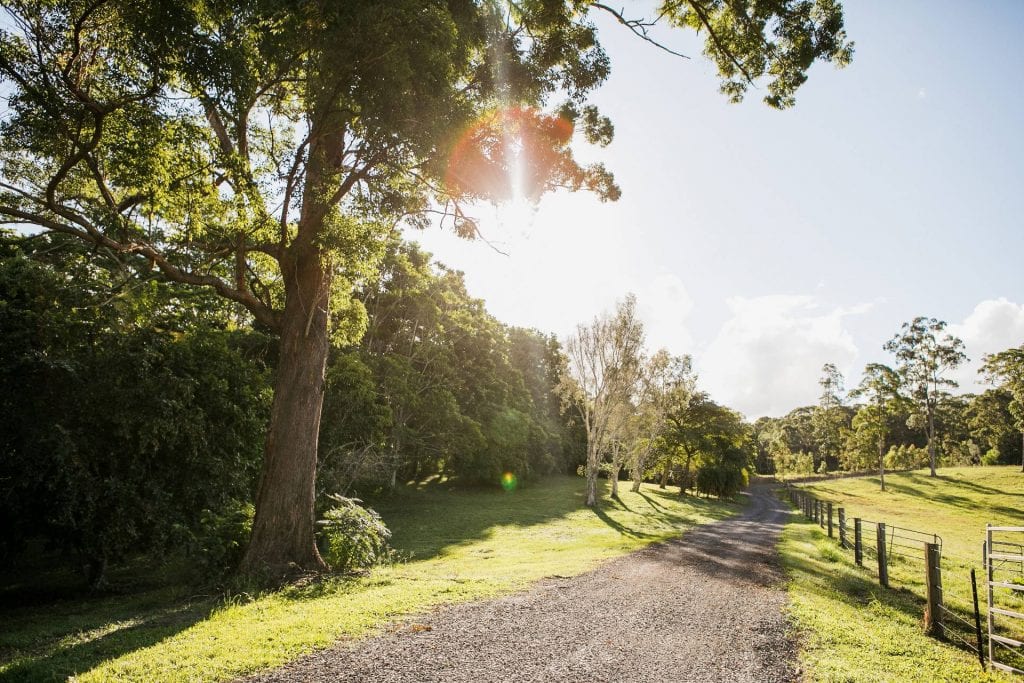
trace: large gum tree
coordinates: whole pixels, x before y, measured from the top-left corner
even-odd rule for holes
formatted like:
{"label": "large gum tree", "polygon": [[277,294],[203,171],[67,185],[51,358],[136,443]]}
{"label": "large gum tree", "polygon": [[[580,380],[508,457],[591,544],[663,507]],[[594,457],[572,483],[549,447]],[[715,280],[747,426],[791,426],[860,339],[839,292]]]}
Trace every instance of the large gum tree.
{"label": "large gum tree", "polygon": [[[441,222],[469,237],[477,232],[464,207],[476,199],[501,200],[517,194],[534,199],[552,188],[587,189],[613,200],[619,192],[605,168],[576,164],[570,143],[577,137],[602,146],[611,140],[612,126],[586,99],[609,74],[609,60],[598,43],[592,15],[605,13],[649,43],[651,21],[630,17],[608,5],[578,0],[253,0],[13,0],[4,3],[0,31],[0,91],[8,102],[0,114],[0,222],[17,226],[26,239],[41,232],[64,233],[88,244],[95,258],[117,261],[139,274],[212,290],[237,304],[253,324],[279,335],[280,351],[252,537],[242,570],[277,574],[324,567],[314,540],[314,481],[326,357],[332,340],[352,341],[361,334],[365,314],[351,295],[357,283],[374,275],[384,237],[399,222]],[[740,99],[749,85],[762,81],[767,104],[786,108],[815,59],[845,64],[851,56],[839,5],[832,0],[688,1],[663,3],[654,20],[698,31],[731,99]]]}

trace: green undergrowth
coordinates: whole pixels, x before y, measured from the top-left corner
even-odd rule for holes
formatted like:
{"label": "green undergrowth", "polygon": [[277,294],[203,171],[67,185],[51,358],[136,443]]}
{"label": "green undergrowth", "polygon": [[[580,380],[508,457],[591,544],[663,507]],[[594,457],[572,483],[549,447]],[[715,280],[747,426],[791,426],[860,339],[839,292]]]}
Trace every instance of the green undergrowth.
{"label": "green undergrowth", "polygon": [[[836,541],[800,516],[800,523],[789,526],[784,534],[783,554],[792,577],[791,593],[798,624],[807,635],[805,659],[816,680],[885,681],[919,680],[964,681],[985,680],[974,654],[938,643],[922,633],[925,587],[923,540],[898,539],[911,547],[894,549],[907,555],[892,555],[889,565],[890,591],[877,586],[877,559],[866,553],[862,569],[853,564],[853,550],[840,550]],[[944,603],[968,622],[947,618],[953,633],[973,643],[973,603],[969,570],[977,570],[981,610],[985,610],[981,549],[987,523],[1024,526],[1023,493],[1024,476],[1014,467],[977,467],[973,468],[945,468],[933,479],[926,470],[886,475],[887,492],[880,491],[878,476],[807,483],[800,486],[816,497],[845,509],[852,539],[853,517],[941,536],[942,544],[942,575]],[[1003,606],[1019,610],[1022,604],[1019,592],[996,591]],[[875,546],[875,528],[864,524],[865,546]],[[965,670],[954,664],[957,655],[965,661]],[[879,613],[896,615],[892,620],[878,617]]]}
{"label": "green undergrowth", "polygon": [[393,544],[405,559],[360,578],[333,578],[262,595],[218,599],[191,595],[183,588],[165,588],[137,594],[71,599],[40,606],[0,610],[0,679],[26,681],[64,680],[73,675],[77,681],[217,681],[272,667],[345,637],[360,636],[382,628],[403,628],[402,620],[437,605],[488,597],[524,588],[543,577],[579,574],[608,559],[676,535],[692,526],[736,513],[740,504],[685,497],[647,485],[637,494],[621,486],[619,502],[607,498],[599,511],[583,507],[583,481],[561,476],[509,492],[436,485],[407,490],[375,505],[393,532]]}

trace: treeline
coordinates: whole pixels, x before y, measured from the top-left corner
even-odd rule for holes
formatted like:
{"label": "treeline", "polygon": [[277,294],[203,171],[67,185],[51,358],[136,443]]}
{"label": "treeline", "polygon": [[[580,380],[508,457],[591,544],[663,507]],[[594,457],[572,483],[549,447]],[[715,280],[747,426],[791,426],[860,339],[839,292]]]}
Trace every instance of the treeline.
{"label": "treeline", "polygon": [[952,394],[958,384],[948,375],[967,360],[961,340],[945,332],[945,322],[921,317],[909,322],[883,347],[896,357],[892,367],[874,362],[865,367],[860,385],[846,392],[841,374],[833,364],[825,364],[819,383],[823,392],[817,405],[798,408],[780,418],[761,418],[754,423],[757,470],[764,473],[793,474],[875,470],[881,474],[883,489],[885,470],[929,467],[934,475],[938,467],[973,465],[1024,464],[1024,346],[984,356],[981,372],[993,386],[979,394]]}
{"label": "treeline", "polygon": [[[86,567],[91,584],[101,583],[108,563],[138,554],[182,550],[203,573],[231,569],[246,541],[269,414],[279,342],[221,297],[154,278],[142,280],[57,235],[23,239],[7,234],[0,255],[0,400],[4,417],[0,431],[0,551],[12,560],[43,543]],[[327,374],[317,477],[318,505],[328,506],[327,493],[368,493],[440,474],[470,482],[496,482],[505,470],[522,477],[575,470],[583,457],[582,432],[570,417],[563,417],[557,392],[565,362],[555,338],[498,323],[466,290],[461,273],[439,266],[416,246],[391,239],[379,276],[358,285],[357,305],[343,315],[361,342],[332,348]]]}

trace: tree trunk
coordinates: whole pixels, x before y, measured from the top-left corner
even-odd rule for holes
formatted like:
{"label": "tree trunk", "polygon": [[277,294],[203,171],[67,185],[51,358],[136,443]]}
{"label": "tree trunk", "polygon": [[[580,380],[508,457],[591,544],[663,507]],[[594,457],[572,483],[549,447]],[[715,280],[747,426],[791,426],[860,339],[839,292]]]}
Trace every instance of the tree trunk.
{"label": "tree trunk", "polygon": [[659,484],[659,489],[666,489],[669,475],[670,471],[670,463],[667,459],[663,467]]}
{"label": "tree trunk", "polygon": [[620,465],[613,465],[610,473],[611,481],[611,497],[618,499],[618,482],[621,469]]}
{"label": "tree trunk", "polygon": [[277,578],[298,571],[323,571],[327,567],[316,548],[314,526],[315,478],[319,430],[324,391],[325,369],[329,346],[328,329],[328,305],[330,273],[319,250],[311,242],[297,241],[282,262],[286,299],[281,332],[280,360],[275,380],[274,394],[251,540],[241,566],[243,573]]}
{"label": "tree trunk", "polygon": [[928,447],[930,470],[930,477],[937,477],[936,468],[936,463],[935,440],[934,436],[935,434],[934,417],[933,410],[928,410]]}
{"label": "tree trunk", "polygon": [[879,464],[881,491],[885,492],[885,485],[884,474],[885,470],[884,465],[884,441],[879,440],[878,448],[879,458],[878,464]]}
{"label": "tree trunk", "polygon": [[1024,472],[1024,430],[1022,430],[1022,472]]}
{"label": "tree trunk", "polygon": [[597,492],[598,456],[596,444],[591,443],[588,438],[587,453],[587,463],[586,470],[587,488],[586,505],[592,507],[597,506]]}
{"label": "tree trunk", "polygon": [[633,482],[631,487],[631,491],[635,493],[639,492],[640,490],[643,477],[643,471],[640,467],[635,473],[634,471]]}

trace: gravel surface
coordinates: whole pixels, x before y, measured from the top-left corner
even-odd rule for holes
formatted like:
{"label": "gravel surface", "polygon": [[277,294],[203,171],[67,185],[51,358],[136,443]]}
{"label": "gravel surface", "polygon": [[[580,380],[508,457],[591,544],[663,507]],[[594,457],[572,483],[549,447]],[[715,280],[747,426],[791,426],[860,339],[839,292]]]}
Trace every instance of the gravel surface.
{"label": "gravel surface", "polygon": [[370,681],[378,682],[589,681],[745,681],[763,683],[798,680],[799,672],[783,612],[786,596],[775,546],[789,511],[763,484],[750,487],[751,502],[742,515],[695,528],[681,539],[651,546],[573,578],[547,578],[525,592],[498,599],[444,608],[401,624],[394,632],[366,639],[343,641],[329,649],[306,656],[281,668],[250,678],[249,682],[287,682]]}

